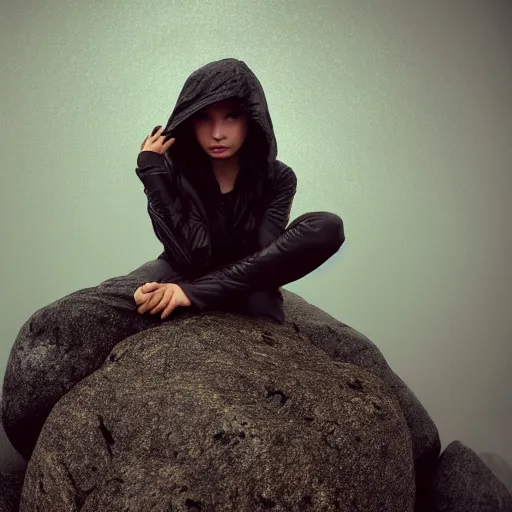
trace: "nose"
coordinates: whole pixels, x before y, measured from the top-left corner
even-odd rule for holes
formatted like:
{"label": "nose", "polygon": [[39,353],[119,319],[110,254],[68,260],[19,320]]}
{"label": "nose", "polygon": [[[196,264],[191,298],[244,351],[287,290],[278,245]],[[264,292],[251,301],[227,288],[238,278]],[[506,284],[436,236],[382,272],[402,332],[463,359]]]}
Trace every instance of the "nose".
{"label": "nose", "polygon": [[212,128],[212,136],[216,141],[220,141],[223,137],[223,131],[224,131],[221,125],[221,123],[214,123],[214,125]]}

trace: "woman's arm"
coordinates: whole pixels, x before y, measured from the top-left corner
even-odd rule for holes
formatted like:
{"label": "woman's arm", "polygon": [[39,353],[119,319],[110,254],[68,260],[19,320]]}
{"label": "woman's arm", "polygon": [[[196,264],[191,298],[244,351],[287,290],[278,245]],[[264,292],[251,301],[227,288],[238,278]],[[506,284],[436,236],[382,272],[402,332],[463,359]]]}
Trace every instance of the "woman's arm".
{"label": "woman's arm", "polygon": [[[144,191],[148,200],[148,211],[155,234],[165,248],[165,253],[171,259],[170,263],[174,270],[184,275],[197,275],[199,270],[206,264],[209,242],[206,225],[197,212],[191,209],[185,213],[183,202],[177,193],[172,188],[172,184],[164,162],[164,155],[153,151],[142,151],[138,154],[136,173],[144,186]],[[187,219],[182,218],[187,212]]]}
{"label": "woman's arm", "polygon": [[[288,167],[278,175],[273,187],[268,207],[258,228],[258,238],[261,249],[254,253],[239,260],[223,266],[189,283],[179,284],[192,303],[201,310],[211,309],[232,298],[238,294],[243,294],[272,288],[276,280],[272,273],[275,267],[276,256],[275,252],[280,250],[276,247],[268,246],[284,232],[289,220],[291,209],[297,186],[297,179],[295,173]],[[251,271],[256,262],[259,270],[268,264],[267,283],[260,278],[261,270],[256,273]],[[284,240],[284,245],[288,242]],[[287,249],[283,247],[283,252]]]}
{"label": "woman's arm", "polygon": [[286,167],[283,171],[278,174],[275,182],[272,187],[271,196],[267,208],[258,228],[258,239],[260,247],[264,248],[284,232],[289,221],[291,209],[297,186],[297,179],[295,173],[290,167]]}

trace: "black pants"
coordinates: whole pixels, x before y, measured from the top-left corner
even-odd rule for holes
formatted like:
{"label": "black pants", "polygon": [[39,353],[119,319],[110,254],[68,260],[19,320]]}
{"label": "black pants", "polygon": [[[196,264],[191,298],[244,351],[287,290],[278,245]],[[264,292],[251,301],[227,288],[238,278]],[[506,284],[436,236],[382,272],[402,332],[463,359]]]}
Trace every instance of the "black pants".
{"label": "black pants", "polygon": [[[147,282],[174,282],[179,284],[182,278],[174,272],[165,260],[157,259],[146,263],[126,275],[109,279],[96,286],[76,291],[36,311],[22,327],[11,350],[3,385],[2,419],[6,434],[15,448],[28,460],[31,454],[45,420],[55,403],[78,382],[99,368],[115,345],[127,337],[162,323],[159,314],[139,314],[133,296],[137,288]],[[273,274],[283,276],[284,281],[274,281],[272,289],[247,294],[230,305],[227,309],[236,313],[253,316],[261,316],[280,323],[284,323],[283,300],[278,287],[306,275],[336,252],[344,241],[342,221],[338,216],[327,212],[305,213],[293,221],[282,235],[270,244],[280,248],[275,258],[276,264]],[[189,310],[193,311],[193,307],[178,307],[165,321],[172,321],[173,317]],[[261,268],[261,274],[268,273],[268,260]],[[290,248],[288,254],[283,254],[283,241]],[[258,273],[258,264],[256,260],[255,267]]]}

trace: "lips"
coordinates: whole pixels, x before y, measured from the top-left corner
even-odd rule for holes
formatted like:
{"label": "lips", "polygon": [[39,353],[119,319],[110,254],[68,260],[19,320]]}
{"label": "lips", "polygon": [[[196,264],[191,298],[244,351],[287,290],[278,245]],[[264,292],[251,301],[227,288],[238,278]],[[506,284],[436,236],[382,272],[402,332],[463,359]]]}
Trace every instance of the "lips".
{"label": "lips", "polygon": [[214,146],[210,147],[211,150],[216,149],[227,149],[227,146]]}

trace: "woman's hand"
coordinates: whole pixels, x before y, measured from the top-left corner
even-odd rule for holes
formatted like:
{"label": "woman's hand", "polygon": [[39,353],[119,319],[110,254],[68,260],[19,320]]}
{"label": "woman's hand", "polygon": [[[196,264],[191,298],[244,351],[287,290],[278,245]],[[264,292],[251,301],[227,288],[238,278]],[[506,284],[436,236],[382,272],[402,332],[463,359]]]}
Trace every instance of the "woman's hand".
{"label": "woman's hand", "polygon": [[[165,137],[159,134],[163,131],[163,126],[156,126],[153,130],[144,140],[141,146],[141,151],[153,151],[163,155],[173,144],[176,138],[172,138],[164,144]],[[158,128],[158,130],[155,129]]]}
{"label": "woman's hand", "polygon": [[151,282],[139,287],[134,294],[135,301],[138,306],[138,313],[143,314],[150,310],[150,314],[154,314],[163,310],[161,317],[162,320],[169,316],[178,306],[191,306],[191,302],[179,285],[172,283],[165,283]]}

